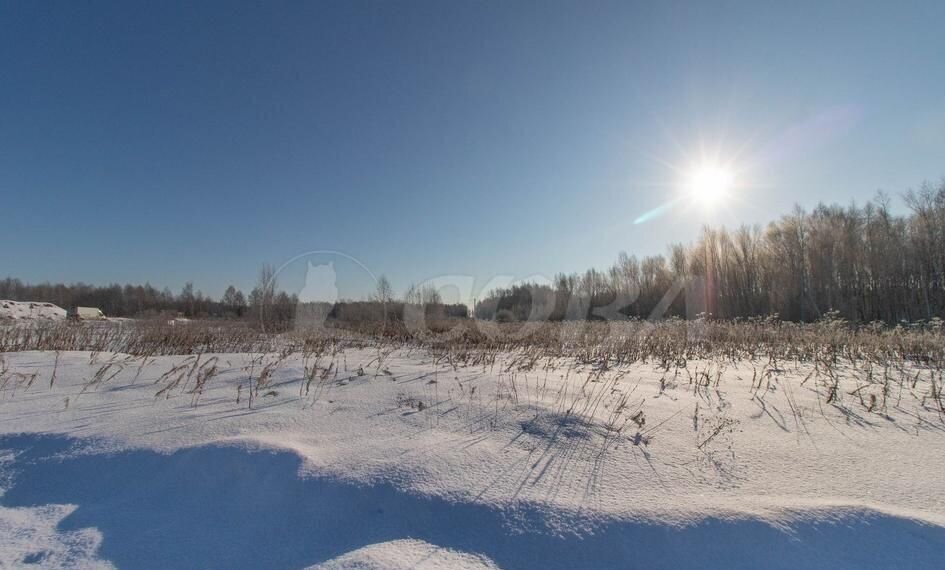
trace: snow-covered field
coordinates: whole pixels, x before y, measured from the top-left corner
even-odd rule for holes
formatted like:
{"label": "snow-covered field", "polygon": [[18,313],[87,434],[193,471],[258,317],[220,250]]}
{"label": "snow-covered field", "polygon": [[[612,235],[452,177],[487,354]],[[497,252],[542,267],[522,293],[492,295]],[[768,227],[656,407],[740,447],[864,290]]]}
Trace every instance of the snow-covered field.
{"label": "snow-covered field", "polygon": [[36,563],[45,567],[340,568],[945,568],[945,426],[934,372],[913,364],[900,369],[849,363],[836,366],[760,361],[691,361],[662,368],[654,363],[611,367],[501,353],[495,361],[459,364],[417,348],[348,350],[319,357],[235,354],[138,358],[112,353],[24,352],[0,354],[0,568]]}

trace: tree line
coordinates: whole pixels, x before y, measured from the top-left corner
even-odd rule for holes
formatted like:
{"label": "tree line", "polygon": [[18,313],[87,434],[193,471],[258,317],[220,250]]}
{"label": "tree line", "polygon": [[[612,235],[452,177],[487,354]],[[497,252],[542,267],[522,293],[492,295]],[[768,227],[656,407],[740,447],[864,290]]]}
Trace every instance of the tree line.
{"label": "tree line", "polygon": [[858,322],[911,322],[945,317],[945,180],[936,186],[928,183],[902,196],[908,212],[898,216],[891,213],[889,197],[881,193],[863,206],[819,205],[809,212],[799,208],[764,227],[746,225],[734,230],[706,227],[696,243],[671,245],[668,254],[638,258],[621,253],[616,262],[606,270],[589,269],[583,274],[559,274],[549,283],[527,283],[491,292],[474,306],[477,318],[515,321],[666,316],[693,317],[702,313],[717,319],[775,315],[787,321],[814,321],[829,314]]}
{"label": "tree line", "polygon": [[[902,196],[908,212],[897,216],[890,211],[890,199],[881,193],[863,206],[819,205],[809,212],[799,208],[764,227],[746,225],[734,230],[706,227],[696,243],[670,245],[668,254],[639,258],[622,253],[610,268],[555,276],[551,283],[526,283],[490,292],[473,307],[476,318],[513,321],[708,316],[719,319],[775,315],[784,320],[812,322],[828,314],[859,322],[911,322],[945,317],[945,179],[938,186],[928,183]],[[65,308],[76,306],[99,307],[109,316],[141,317],[170,314],[192,317],[251,319],[282,327],[291,326],[300,308],[298,296],[278,290],[273,267],[264,264],[255,287],[247,295],[232,285],[216,300],[187,283],[178,294],[149,285],[26,284],[15,278],[0,279],[0,299],[51,302]],[[466,305],[443,305],[437,290],[428,286],[411,286],[399,300],[385,277],[381,276],[375,293],[366,301],[348,301],[306,308],[309,314],[345,321],[403,320],[406,306],[420,306],[438,318],[467,317]]]}
{"label": "tree line", "polygon": [[83,306],[100,308],[108,317],[168,317],[244,319],[255,324],[261,323],[275,330],[289,329],[303,319],[303,326],[319,324],[328,319],[349,323],[383,321],[403,321],[408,306],[421,306],[426,317],[434,319],[463,318],[469,316],[466,305],[443,303],[438,291],[429,286],[411,286],[399,301],[385,275],[379,278],[376,291],[366,301],[344,300],[334,303],[300,302],[298,295],[279,290],[275,271],[271,265],[265,263],[260,270],[255,287],[246,295],[231,284],[219,300],[205,295],[189,282],[176,294],[167,288],[160,290],[151,285],[116,284],[97,286],[84,283],[62,284],[27,284],[18,279],[9,277],[0,281],[0,299],[53,303],[64,308]]}
{"label": "tree line", "polygon": [[167,288],[159,289],[148,283],[142,285],[124,284],[114,284],[99,286],[84,283],[58,284],[47,283],[27,284],[16,278],[0,279],[0,299],[20,301],[50,302],[64,308],[83,306],[101,308],[107,316],[124,317],[145,317],[153,315],[169,314],[191,317],[243,317],[250,307],[244,294],[233,286],[228,287],[221,299],[214,299],[198,290],[189,282],[176,294]]}

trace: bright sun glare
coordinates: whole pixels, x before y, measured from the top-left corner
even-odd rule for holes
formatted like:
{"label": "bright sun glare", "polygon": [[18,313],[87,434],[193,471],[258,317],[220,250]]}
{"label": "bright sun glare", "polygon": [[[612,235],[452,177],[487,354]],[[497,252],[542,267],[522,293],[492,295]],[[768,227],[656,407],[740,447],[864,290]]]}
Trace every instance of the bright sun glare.
{"label": "bright sun glare", "polygon": [[717,204],[729,194],[734,184],[734,176],[731,170],[722,165],[713,163],[706,163],[693,168],[688,175],[686,183],[688,194],[704,205],[709,206]]}

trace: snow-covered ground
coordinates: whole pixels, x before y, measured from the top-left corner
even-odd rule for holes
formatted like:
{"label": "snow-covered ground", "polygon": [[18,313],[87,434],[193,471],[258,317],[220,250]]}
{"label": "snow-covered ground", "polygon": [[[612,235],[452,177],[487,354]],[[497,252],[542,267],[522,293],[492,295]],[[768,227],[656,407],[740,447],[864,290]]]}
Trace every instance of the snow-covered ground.
{"label": "snow-covered ground", "polygon": [[6,300],[0,300],[0,321],[46,320],[64,320],[68,314],[66,310],[51,303],[39,302],[21,302]]}
{"label": "snow-covered ground", "polygon": [[945,421],[932,386],[933,372],[913,365],[900,370],[850,362],[829,370],[809,364],[754,362],[689,362],[665,369],[651,363],[614,368],[504,354],[495,363],[458,365],[419,349],[350,349],[315,360],[300,356],[230,354],[137,358],[116,354],[30,352],[2,354],[0,384],[0,567],[36,562],[48,567],[355,568],[760,568],[945,568]]}

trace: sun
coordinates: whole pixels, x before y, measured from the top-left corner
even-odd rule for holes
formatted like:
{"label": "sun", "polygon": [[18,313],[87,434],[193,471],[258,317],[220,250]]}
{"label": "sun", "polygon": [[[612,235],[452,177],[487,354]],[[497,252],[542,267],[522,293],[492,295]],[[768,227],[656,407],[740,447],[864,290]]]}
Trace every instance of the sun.
{"label": "sun", "polygon": [[718,163],[703,163],[691,169],[687,175],[685,184],[687,193],[693,198],[705,206],[715,205],[724,200],[732,191],[735,181],[734,174],[730,168]]}

